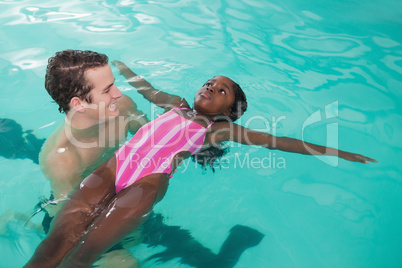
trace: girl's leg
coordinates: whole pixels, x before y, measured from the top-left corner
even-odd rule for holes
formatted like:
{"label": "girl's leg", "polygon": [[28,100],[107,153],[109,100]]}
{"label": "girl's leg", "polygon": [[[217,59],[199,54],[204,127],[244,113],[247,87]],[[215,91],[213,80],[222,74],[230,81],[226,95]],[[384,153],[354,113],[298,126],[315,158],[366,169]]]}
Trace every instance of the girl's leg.
{"label": "girl's leg", "polygon": [[105,251],[141,225],[145,220],[151,211],[154,204],[160,200],[166,192],[168,183],[168,176],[165,174],[153,174],[145,177],[119,192],[109,203],[107,208],[93,222],[88,228],[86,233],[78,244],[69,253],[63,260],[59,267],[90,267],[93,262]]}
{"label": "girl's leg", "polygon": [[78,185],[71,192],[52,222],[50,228],[49,233],[43,241],[38,246],[33,256],[25,267],[38,267],[42,268],[49,267],[56,267],[67,253],[72,249],[81,238],[89,224],[100,214],[107,204],[115,195],[115,157],[111,158],[94,172],[87,177]]}

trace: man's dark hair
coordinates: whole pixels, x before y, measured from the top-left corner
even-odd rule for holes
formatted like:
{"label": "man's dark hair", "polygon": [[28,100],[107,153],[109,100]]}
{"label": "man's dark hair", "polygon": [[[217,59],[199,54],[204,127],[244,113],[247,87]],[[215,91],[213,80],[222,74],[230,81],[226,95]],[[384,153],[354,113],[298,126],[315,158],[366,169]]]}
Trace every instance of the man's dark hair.
{"label": "man's dark hair", "polygon": [[59,111],[62,112],[67,113],[70,109],[69,103],[73,97],[77,97],[91,103],[91,97],[89,93],[93,87],[85,77],[85,71],[89,69],[100,67],[108,64],[108,58],[106,55],[91,51],[73,50],[65,50],[56,53],[53,57],[49,58],[45,79],[45,87],[51,97],[59,106]]}

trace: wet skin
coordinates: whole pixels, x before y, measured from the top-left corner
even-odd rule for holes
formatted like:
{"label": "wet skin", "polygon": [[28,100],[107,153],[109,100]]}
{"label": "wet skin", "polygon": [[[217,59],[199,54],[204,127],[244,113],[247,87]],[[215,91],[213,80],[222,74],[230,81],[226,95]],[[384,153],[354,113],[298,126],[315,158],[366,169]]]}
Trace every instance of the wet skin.
{"label": "wet skin", "polygon": [[86,178],[69,194],[68,199],[63,205],[53,221],[48,235],[38,247],[33,257],[25,267],[55,267],[59,263],[59,267],[90,267],[100,254],[119,241],[145,221],[153,206],[163,198],[168,186],[168,176],[164,174],[154,174],[143,178],[121,191],[116,196],[114,183],[115,177],[116,161],[114,156]]}
{"label": "wet skin", "polygon": [[224,76],[217,76],[207,81],[197,92],[194,101],[194,108],[197,112],[206,116],[227,115],[231,106],[234,104],[235,99],[234,95],[233,82],[232,80]]}

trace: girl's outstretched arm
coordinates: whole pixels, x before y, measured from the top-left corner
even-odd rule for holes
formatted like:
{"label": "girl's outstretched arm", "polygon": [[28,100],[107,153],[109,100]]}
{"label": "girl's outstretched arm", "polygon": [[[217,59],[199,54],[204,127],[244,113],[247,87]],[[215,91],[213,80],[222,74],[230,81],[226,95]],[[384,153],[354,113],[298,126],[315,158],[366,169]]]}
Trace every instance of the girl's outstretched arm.
{"label": "girl's outstretched arm", "polygon": [[336,156],[346,160],[368,164],[370,162],[377,162],[376,160],[359,154],[351,153],[339,150],[334,148],[317,145],[293,138],[283,137],[278,137],[264,132],[254,131],[233,123],[223,122],[218,122],[213,125],[213,130],[216,134],[211,135],[209,142],[212,143],[217,143],[225,141],[234,141],[242,144],[251,145],[258,145],[266,148],[280,150],[284,151],[309,155],[321,155]]}
{"label": "girl's outstretched arm", "polygon": [[122,62],[114,60],[115,61],[110,62],[117,67],[119,71],[119,73],[123,75],[127,80],[129,84],[136,88],[138,92],[144,96],[147,100],[165,109],[169,109],[178,107],[183,108],[189,108],[187,101],[179,96],[166,93],[160,90],[155,89],[150,83],[140,76],[135,73]]}

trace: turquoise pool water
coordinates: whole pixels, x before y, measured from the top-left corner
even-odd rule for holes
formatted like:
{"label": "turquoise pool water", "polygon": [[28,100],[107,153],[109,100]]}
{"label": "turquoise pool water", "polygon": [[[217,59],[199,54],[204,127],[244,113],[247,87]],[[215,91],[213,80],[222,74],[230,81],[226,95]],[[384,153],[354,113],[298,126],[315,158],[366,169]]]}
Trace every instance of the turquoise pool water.
{"label": "turquoise pool water", "polygon": [[[0,1],[0,82],[2,95],[0,99],[0,118],[12,119],[39,138],[46,138],[63,119],[44,89],[44,76],[47,59],[57,51],[65,49],[89,49],[105,53],[111,58],[123,61],[159,88],[171,93],[183,95],[190,103],[196,90],[210,77],[219,74],[230,76],[241,85],[249,99],[249,108],[239,123],[257,129],[321,144],[326,144],[373,157],[380,162],[369,165],[298,155],[246,146],[234,146],[220,169],[213,173],[190,165],[179,170],[172,180],[166,197],[154,209],[163,216],[165,224],[186,229],[203,246],[217,254],[232,227],[240,224],[254,229],[265,235],[262,241],[242,254],[235,267],[401,267],[402,219],[401,163],[402,151],[402,36],[401,32],[402,4],[398,0],[368,1],[264,1],[259,0],[207,1],[176,0],[160,1],[66,1],[62,3],[37,0],[23,1]],[[40,197],[49,195],[49,186],[36,163],[28,159],[10,159],[0,156],[0,214],[12,210],[23,214],[30,213]],[[3,216],[0,220],[0,267],[19,267],[26,262],[43,236],[31,228],[23,226],[21,220],[8,221]],[[150,106],[114,71],[118,85],[125,93],[133,98],[141,109],[151,115]],[[160,263],[155,260],[146,261],[143,267],[188,267],[177,254]],[[167,248],[162,245],[152,247],[142,244],[131,250],[142,261]],[[33,223],[41,223],[43,214],[32,217]]]}

